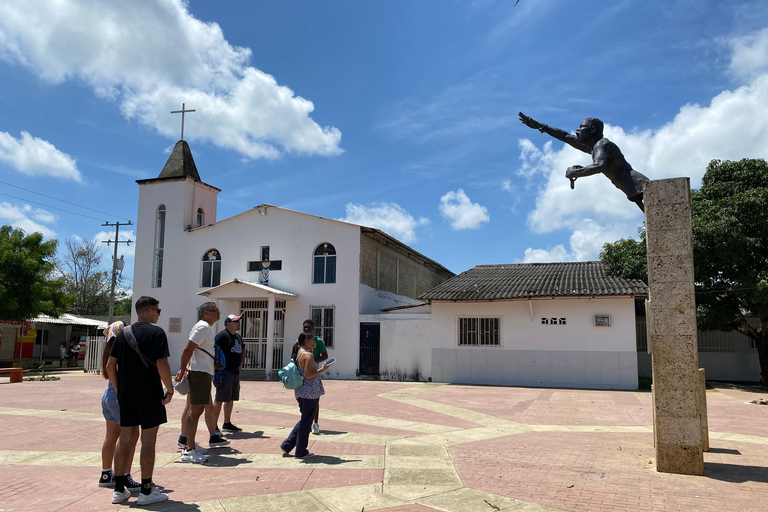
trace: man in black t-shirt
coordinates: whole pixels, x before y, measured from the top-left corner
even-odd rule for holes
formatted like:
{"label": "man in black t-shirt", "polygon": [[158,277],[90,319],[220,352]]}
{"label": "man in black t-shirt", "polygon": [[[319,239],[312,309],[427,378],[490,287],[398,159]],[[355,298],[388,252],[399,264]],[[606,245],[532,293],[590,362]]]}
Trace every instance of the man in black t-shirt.
{"label": "man in black t-shirt", "polygon": [[224,422],[222,426],[222,432],[239,432],[243,430],[231,422],[231,416],[233,408],[233,401],[238,401],[240,390],[239,374],[243,361],[242,353],[243,345],[239,332],[241,316],[230,314],[225,320],[225,329],[219,332],[214,339],[215,344],[223,351],[226,361],[225,372],[229,372],[227,379],[217,383],[214,405],[214,412],[217,424],[223,403],[224,415]]}
{"label": "man in black t-shirt", "polygon": [[[142,483],[138,504],[145,505],[167,500],[169,496],[158,491],[152,482],[156,438],[159,425],[167,422],[165,407],[170,401],[173,394],[172,378],[168,361],[169,353],[167,338],[163,329],[152,324],[157,323],[161,311],[157,300],[146,295],[136,299],[135,305],[138,321],[130,326],[142,356],[131,346],[124,331],[117,336],[111,350],[107,366],[110,381],[117,392],[121,429],[115,455],[115,488],[112,504],[122,503],[130,497],[130,492],[125,489],[125,476],[130,464],[128,457],[136,438],[136,430],[141,427],[141,459]],[[168,391],[163,391],[163,384]]]}

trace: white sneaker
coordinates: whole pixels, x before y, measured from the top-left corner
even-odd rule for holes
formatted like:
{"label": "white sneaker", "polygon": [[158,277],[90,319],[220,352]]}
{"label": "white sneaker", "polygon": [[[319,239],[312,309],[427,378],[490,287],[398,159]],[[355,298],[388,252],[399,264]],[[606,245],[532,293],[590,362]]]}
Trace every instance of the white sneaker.
{"label": "white sneaker", "polygon": [[120,504],[130,498],[131,492],[126,489],[122,492],[117,491],[113,491],[112,504]]}
{"label": "white sneaker", "polygon": [[156,487],[153,486],[150,494],[147,495],[143,494],[139,494],[137,504],[141,506],[160,502],[168,500],[168,495],[159,491]]}
{"label": "white sneaker", "polygon": [[320,433],[319,425],[317,423],[313,423],[312,428],[311,430],[312,434],[319,435]]}
{"label": "white sneaker", "polygon": [[204,455],[200,453],[195,450],[188,450],[184,449],[182,453],[181,460],[182,462],[203,463],[207,462],[208,458]]}
{"label": "white sneaker", "polygon": [[202,454],[206,454],[208,452],[208,448],[203,447],[203,446],[198,443],[195,444],[195,449],[198,453]]}

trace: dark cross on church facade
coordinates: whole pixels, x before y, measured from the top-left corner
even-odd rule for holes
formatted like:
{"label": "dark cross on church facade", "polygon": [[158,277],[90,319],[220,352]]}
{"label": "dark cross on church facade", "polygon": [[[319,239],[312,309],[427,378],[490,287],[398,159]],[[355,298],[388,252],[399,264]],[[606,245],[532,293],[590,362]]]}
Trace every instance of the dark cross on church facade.
{"label": "dark cross on church facade", "polygon": [[182,114],[181,131],[181,139],[183,142],[184,126],[184,119],[185,113],[191,112],[195,112],[195,110],[194,109],[190,110],[185,110],[185,103],[182,103],[182,109],[178,111],[172,111],[170,112],[171,114],[180,113]]}
{"label": "dark cross on church facade", "polygon": [[269,271],[278,271],[282,269],[282,260],[270,260],[270,250],[269,246],[261,246],[261,261],[248,261],[248,272],[260,272],[260,284],[267,285],[269,284]]}

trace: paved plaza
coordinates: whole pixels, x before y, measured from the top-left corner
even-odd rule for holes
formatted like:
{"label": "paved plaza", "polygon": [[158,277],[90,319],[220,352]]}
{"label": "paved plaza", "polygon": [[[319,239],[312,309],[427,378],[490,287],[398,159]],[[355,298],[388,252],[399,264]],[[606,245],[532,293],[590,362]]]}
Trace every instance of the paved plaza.
{"label": "paved plaza", "polygon": [[[431,512],[537,511],[680,510],[765,510],[768,491],[768,406],[749,404],[749,400],[768,397],[755,388],[718,385],[707,392],[711,450],[705,454],[705,475],[700,477],[655,472],[650,392],[639,392],[496,387],[366,381],[325,381],[326,394],[321,400],[321,436],[311,435],[309,450],[317,455],[305,461],[281,455],[279,444],[299,417],[293,393],[274,382],[243,382],[242,400],[236,404],[233,420],[245,431],[229,435],[231,446],[209,450],[210,462],[204,465],[182,464],[176,443],[183,401],[176,398],[168,408],[169,423],[160,428],[154,481],[169,494],[171,500],[145,508],[173,511]],[[0,511],[94,511],[138,508],[135,495],[124,505],[110,505],[112,490],[98,487],[104,424],[99,401],[107,382],[101,376],[66,372],[59,381],[10,383],[7,376],[0,377]],[[140,477],[137,451],[131,474]]]}

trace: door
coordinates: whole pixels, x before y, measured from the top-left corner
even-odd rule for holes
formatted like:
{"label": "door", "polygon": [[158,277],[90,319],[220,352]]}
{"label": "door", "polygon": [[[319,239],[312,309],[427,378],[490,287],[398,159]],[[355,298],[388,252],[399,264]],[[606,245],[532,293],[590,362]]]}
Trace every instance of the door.
{"label": "door", "polygon": [[[264,370],[266,358],[268,329],[268,301],[263,300],[255,301],[241,301],[241,328],[240,333],[243,340],[243,370]],[[276,301],[274,324],[273,370],[280,370],[285,363],[283,362],[285,301]]]}
{"label": "door", "polygon": [[360,323],[360,350],[359,375],[379,375],[380,343],[380,323]]}

